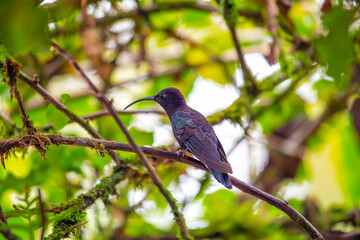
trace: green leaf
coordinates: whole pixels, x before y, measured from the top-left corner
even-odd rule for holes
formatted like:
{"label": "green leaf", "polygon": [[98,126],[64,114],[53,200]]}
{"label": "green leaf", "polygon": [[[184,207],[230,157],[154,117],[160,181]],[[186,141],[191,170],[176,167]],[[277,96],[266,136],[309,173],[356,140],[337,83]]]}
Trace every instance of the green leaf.
{"label": "green leaf", "polygon": [[173,10],[168,10],[170,11],[163,11],[149,14],[149,19],[150,19],[152,24],[158,29],[173,29],[178,24],[179,20],[179,14],[178,12]]}
{"label": "green leaf", "polygon": [[136,139],[136,144],[141,145],[146,145],[151,146],[153,142],[153,134],[152,132],[148,132],[142,131],[134,127],[132,127],[129,131],[130,135],[134,138],[132,139]]}
{"label": "green leaf", "polygon": [[307,39],[311,39],[316,28],[316,19],[314,15],[314,12],[312,12],[306,9],[311,9],[315,12],[315,5],[308,2],[296,2],[291,8],[289,12],[291,12],[289,14],[293,21],[297,32],[300,36],[304,37]]}
{"label": "green leaf", "polygon": [[66,104],[67,100],[71,97],[69,94],[65,93],[61,95],[61,102],[64,104]]}
{"label": "green leaf", "polygon": [[55,130],[59,130],[63,128],[69,121],[70,119],[65,115],[57,109],[52,105],[50,104],[47,109],[46,112],[46,116],[49,121],[53,123],[53,126]]}
{"label": "green leaf", "polygon": [[49,48],[50,38],[48,34],[47,24],[48,15],[43,9],[34,7],[29,0],[2,0],[0,3],[0,15],[2,18],[2,24],[0,24],[0,38],[8,50],[13,53],[19,54],[47,52]]}
{"label": "green leaf", "polygon": [[261,124],[264,134],[269,134],[275,130],[278,127],[288,122],[291,118],[297,114],[304,114],[304,101],[296,94],[292,93],[283,100],[275,103],[270,107],[267,108],[258,118],[258,122]]}
{"label": "green leaf", "polygon": [[182,9],[181,14],[181,22],[186,25],[187,25],[192,28],[197,27],[207,27],[210,22],[211,24],[210,18],[211,14],[209,12],[197,10],[195,9]]}
{"label": "green leaf", "polygon": [[319,40],[315,43],[315,48],[317,51],[318,56],[321,63],[327,66],[327,74],[335,79],[335,81],[340,81],[340,77],[342,73],[345,73],[350,70],[353,65],[354,61],[354,51],[353,43],[350,38],[348,30],[350,25],[354,19],[354,11],[342,9],[338,7],[336,7],[323,17],[323,23],[324,27],[329,31],[326,37]]}
{"label": "green leaf", "polygon": [[[11,54],[10,54],[4,45],[0,45],[0,60],[5,61],[6,57],[10,57],[12,58]],[[0,74],[0,78],[2,75],[3,74]],[[2,72],[1,70],[0,73]]]}
{"label": "green leaf", "polygon": [[[211,194],[206,195],[203,201],[203,205],[205,209],[205,213],[204,218],[208,221],[213,223],[227,221],[229,217],[230,218],[233,213],[233,212],[236,207],[236,196],[233,192],[226,190],[221,189]],[[225,209],[224,206],[228,206]]]}

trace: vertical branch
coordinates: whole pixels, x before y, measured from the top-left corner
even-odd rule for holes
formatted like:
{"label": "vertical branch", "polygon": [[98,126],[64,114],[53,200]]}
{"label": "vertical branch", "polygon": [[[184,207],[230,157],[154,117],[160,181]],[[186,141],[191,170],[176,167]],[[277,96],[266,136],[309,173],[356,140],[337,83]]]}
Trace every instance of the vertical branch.
{"label": "vertical branch", "polygon": [[179,226],[181,233],[182,237],[186,239],[192,239],[192,238],[187,229],[183,216],[179,210],[171,193],[166,190],[163,186],[160,179],[155,170],[141,149],[135,143],[125,126],[119,118],[116,111],[112,105],[111,101],[109,101],[106,97],[93,83],[86,75],[82,70],[78,64],[71,56],[71,55],[54,42],[53,45],[65,59],[67,59],[80,75],[87,84],[89,88],[91,93],[103,104],[115,120],[118,125],[125,135],[130,144],[133,149],[137,154],[144,165],[147,169],[151,178],[154,183],[159,189],[169,204],[172,209],[176,221]]}
{"label": "vertical branch", "polygon": [[0,232],[6,239],[11,240],[17,240],[21,239],[17,237],[11,230],[6,228],[7,224],[6,216],[4,216],[3,211],[1,205],[0,207]]}
{"label": "vertical branch", "polygon": [[267,59],[269,59],[268,60],[270,64],[274,64],[279,54],[280,50],[280,49],[278,45],[278,26],[276,20],[276,16],[278,13],[278,9],[276,4],[276,0],[266,0],[266,7],[268,23],[268,27],[272,35],[273,41],[270,46],[270,53]]}
{"label": "vertical branch", "polygon": [[4,64],[5,74],[8,79],[7,84],[11,87],[10,92],[12,101],[14,95],[17,102],[18,102],[20,114],[27,135],[31,135],[35,133],[37,131],[34,127],[32,122],[28,117],[25,111],[20,93],[20,92],[17,87],[17,79],[19,74],[19,70],[21,66],[22,65],[17,62],[12,60],[8,57],[7,56]]}
{"label": "vertical branch", "polygon": [[44,205],[42,199],[41,191],[39,187],[38,190],[38,196],[39,204],[41,219],[41,230],[40,239],[42,240],[44,237],[45,228],[46,218],[44,209]]}
{"label": "vertical branch", "polygon": [[238,59],[239,62],[243,71],[243,75],[245,83],[246,88],[249,94],[254,94],[257,92],[257,88],[254,77],[252,75],[245,61],[244,56],[242,50],[240,46],[240,40],[237,35],[236,32],[235,28],[235,24],[231,17],[230,10],[231,12],[231,5],[225,0],[224,5],[224,16],[231,34],[232,39],[237,53]]}

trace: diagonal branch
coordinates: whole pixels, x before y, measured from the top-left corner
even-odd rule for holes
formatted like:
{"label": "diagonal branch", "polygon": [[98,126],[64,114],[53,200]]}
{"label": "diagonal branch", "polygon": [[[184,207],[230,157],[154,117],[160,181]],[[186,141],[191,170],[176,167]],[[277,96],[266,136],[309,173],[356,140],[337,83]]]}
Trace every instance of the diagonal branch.
{"label": "diagonal branch", "polygon": [[[232,185],[244,192],[249,194],[268,203],[269,204],[274,206],[286,214],[295,222],[313,239],[324,239],[314,226],[303,216],[286,202],[271,195],[236,178],[231,176]],[[129,152],[135,152],[132,146],[128,144],[104,140],[64,136],[53,134],[44,135],[55,145],[68,145],[95,148],[95,149],[102,145],[106,150],[117,150]],[[204,171],[210,171],[200,162],[187,156],[182,156],[174,153],[148,147],[142,147],[136,146],[144,153],[148,155],[171,160],[187,164]],[[13,148],[26,148],[30,145],[24,137],[13,139],[9,139],[0,141],[0,154],[3,154]]]}
{"label": "diagonal branch", "polygon": [[54,42],[53,45],[59,52],[63,57],[69,61],[87,84],[89,88],[91,93],[99,100],[113,117],[118,125],[125,135],[130,144],[132,148],[137,154],[144,165],[147,169],[151,178],[160,191],[167,201],[172,209],[176,221],[180,228],[181,234],[184,239],[192,239],[192,238],[187,229],[183,216],[179,210],[174,198],[169,191],[164,188],[159,177],[154,168],[149,161],[143,152],[135,143],[135,142],[122,122],[118,116],[116,111],[112,105],[112,102],[108,100],[106,96],[100,91],[97,88],[93,83],[86,75],[82,70],[78,64],[71,56],[71,55]]}
{"label": "diagonal branch", "polygon": [[[118,109],[117,114],[149,114],[151,113],[163,115],[165,112],[161,110],[137,110],[125,111],[119,110]],[[81,118],[87,120],[91,120],[105,116],[109,115],[109,112],[105,110],[103,110],[90,114],[82,116]],[[41,127],[41,128],[46,131],[52,128],[53,127],[53,123]],[[69,123],[73,122],[73,120],[70,120]]]}

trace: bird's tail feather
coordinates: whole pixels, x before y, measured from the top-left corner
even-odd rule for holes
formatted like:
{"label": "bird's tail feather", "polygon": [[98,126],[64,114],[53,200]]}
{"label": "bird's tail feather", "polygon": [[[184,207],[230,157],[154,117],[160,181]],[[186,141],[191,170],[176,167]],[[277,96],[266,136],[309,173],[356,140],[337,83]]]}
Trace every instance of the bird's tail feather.
{"label": "bird's tail feather", "polygon": [[217,181],[224,185],[226,188],[231,189],[232,187],[229,175],[226,173],[222,173],[215,170],[211,168],[209,168],[209,169],[211,173]]}

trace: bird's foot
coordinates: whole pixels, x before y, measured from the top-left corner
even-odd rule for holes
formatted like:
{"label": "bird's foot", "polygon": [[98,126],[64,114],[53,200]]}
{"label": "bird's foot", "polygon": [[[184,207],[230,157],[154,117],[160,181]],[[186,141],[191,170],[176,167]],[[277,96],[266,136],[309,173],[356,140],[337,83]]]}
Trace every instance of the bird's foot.
{"label": "bird's foot", "polygon": [[177,151],[176,152],[177,155],[180,156],[184,157],[186,154],[186,153],[188,150],[186,147],[185,149],[181,149]]}

